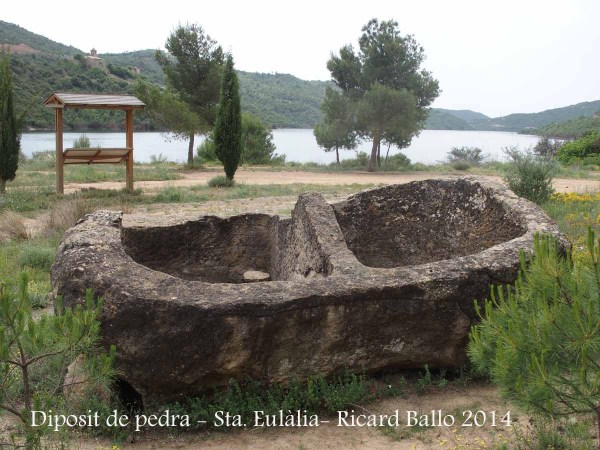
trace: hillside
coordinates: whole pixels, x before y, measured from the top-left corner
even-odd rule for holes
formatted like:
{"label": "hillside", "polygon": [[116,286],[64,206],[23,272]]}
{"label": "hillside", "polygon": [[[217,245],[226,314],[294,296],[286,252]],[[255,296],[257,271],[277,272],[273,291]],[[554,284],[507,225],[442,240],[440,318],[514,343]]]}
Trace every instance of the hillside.
{"label": "hillside", "polygon": [[[53,125],[53,115],[43,107],[43,102],[52,92],[61,91],[100,93],[131,93],[135,76],[133,71],[139,69],[141,76],[157,84],[164,85],[164,77],[161,69],[154,59],[154,50],[149,49],[118,54],[98,54],[105,62],[105,68],[91,67],[86,62],[86,53],[74,47],[58,43],[13,24],[0,21],[0,44],[10,45],[11,55],[11,68],[17,104],[23,109],[29,109],[27,124],[28,129],[51,129]],[[305,81],[288,74],[270,74],[239,72],[242,110],[252,112],[272,127],[311,127],[320,120],[320,105],[327,83],[322,81]],[[69,129],[116,129],[122,127],[121,115],[108,111],[70,111],[65,117],[65,126]],[[143,124],[138,120],[138,127]]]}
{"label": "hillside", "polygon": [[551,109],[536,113],[524,113],[512,114],[502,117],[492,118],[485,120],[478,120],[471,122],[471,126],[475,129],[482,130],[512,131],[525,131],[529,130],[533,133],[537,129],[553,123],[557,123],[582,117],[591,117],[600,110],[600,100],[596,101],[586,102],[559,108]]}
{"label": "hillside", "polygon": [[44,54],[58,56],[72,56],[82,52],[74,47],[58,43],[40,35],[31,32],[17,25],[0,20],[0,44],[18,45],[22,44]]}
{"label": "hillside", "polygon": [[600,112],[598,114],[592,117],[581,117],[563,122],[549,124],[533,131],[534,134],[562,139],[577,139],[593,132],[600,132]]}
{"label": "hillside", "polygon": [[436,130],[471,130],[472,128],[468,122],[461,118],[457,117],[449,112],[452,110],[447,110],[435,108],[432,108],[425,123],[425,129]]}
{"label": "hillside", "polygon": [[484,114],[470,110],[455,110],[438,108],[434,108],[436,111],[448,114],[452,116],[462,120],[468,123],[471,123],[478,120],[487,120],[490,118]]}

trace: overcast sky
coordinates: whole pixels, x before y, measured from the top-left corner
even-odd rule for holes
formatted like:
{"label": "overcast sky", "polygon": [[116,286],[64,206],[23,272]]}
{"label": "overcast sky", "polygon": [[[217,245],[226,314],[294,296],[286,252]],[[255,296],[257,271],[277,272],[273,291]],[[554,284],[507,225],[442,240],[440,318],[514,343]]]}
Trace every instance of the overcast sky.
{"label": "overcast sky", "polygon": [[227,50],[232,51],[238,68],[247,71],[290,73],[304,79],[330,79],[326,64],[331,52],[348,43],[356,44],[362,26],[372,17],[397,20],[402,34],[413,34],[428,55],[424,66],[439,80],[442,92],[433,106],[454,109],[470,109],[494,116],[518,112],[534,112],[600,98],[600,0],[535,1],[525,0],[486,0],[340,1],[314,0],[278,1],[257,0],[239,1],[182,1],[136,2],[123,0],[83,1],[8,1],[3,2],[0,19],[17,24],[31,31],[86,51],[94,47],[101,53],[129,51],[150,48],[163,48],[167,36],[178,23],[198,23]]}

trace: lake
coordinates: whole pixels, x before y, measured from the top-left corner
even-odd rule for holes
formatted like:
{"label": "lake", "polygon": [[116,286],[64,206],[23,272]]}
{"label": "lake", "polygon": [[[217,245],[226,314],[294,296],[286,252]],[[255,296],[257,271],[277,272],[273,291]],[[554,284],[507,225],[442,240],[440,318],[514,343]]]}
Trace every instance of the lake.
{"label": "lake", "polygon": [[[493,159],[503,159],[502,148],[509,146],[519,146],[522,150],[531,147],[539,140],[536,136],[518,134],[509,132],[479,131],[425,130],[418,137],[413,139],[412,144],[401,151],[413,162],[433,163],[443,160],[451,147],[475,146],[480,148]],[[279,154],[285,154],[287,161],[329,163],[335,161],[335,152],[326,153],[318,147],[311,129],[275,129],[273,133],[273,139]],[[139,162],[149,162],[151,155],[163,154],[171,161],[183,162],[187,160],[187,141],[170,140],[168,135],[157,132],[139,132],[134,135],[135,160]],[[35,151],[53,150],[55,141],[54,133],[37,132],[23,134],[21,143],[24,153],[29,156]],[[112,147],[125,147],[125,133],[89,132],[88,136],[93,146]],[[82,132],[69,132],[64,134],[64,148],[71,147],[75,139],[80,136]],[[357,150],[370,153],[371,142],[364,142],[358,146]],[[355,157],[355,151],[341,150],[341,159]],[[203,137],[197,136],[196,144],[202,143]],[[398,153],[398,150],[391,149],[390,154]],[[383,155],[388,148],[382,148]]]}

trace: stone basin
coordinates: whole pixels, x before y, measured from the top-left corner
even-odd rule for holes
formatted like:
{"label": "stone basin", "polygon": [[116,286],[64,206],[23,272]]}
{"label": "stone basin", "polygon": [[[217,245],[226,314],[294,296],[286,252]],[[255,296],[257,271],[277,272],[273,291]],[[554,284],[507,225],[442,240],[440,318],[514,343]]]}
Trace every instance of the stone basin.
{"label": "stone basin", "polygon": [[227,385],[233,379],[255,378],[270,383],[284,383],[292,378],[303,379],[318,372],[327,376],[347,370],[361,374],[415,368],[455,368],[465,363],[469,328],[476,319],[473,302],[485,300],[491,284],[513,283],[518,272],[520,251],[531,252],[535,232],[551,233],[567,244],[557,228],[540,208],[503,187],[478,178],[415,181],[364,191],[336,204],[328,204],[319,193],[301,194],[290,218],[260,214],[244,214],[226,218],[212,216],[168,218],[130,216],[110,211],[98,211],[85,217],[64,235],[52,273],[53,290],[69,307],[81,302],[88,287],[105,300],[102,318],[102,343],[117,346],[117,364],[122,378],[147,401],[172,399]]}

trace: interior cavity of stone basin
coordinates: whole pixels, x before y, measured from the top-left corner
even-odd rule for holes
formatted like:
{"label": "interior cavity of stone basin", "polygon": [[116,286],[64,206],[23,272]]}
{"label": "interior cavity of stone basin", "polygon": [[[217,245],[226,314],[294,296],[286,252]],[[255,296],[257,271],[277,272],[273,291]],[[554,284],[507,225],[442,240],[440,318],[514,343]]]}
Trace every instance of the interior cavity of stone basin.
{"label": "interior cavity of stone basin", "polygon": [[[392,196],[385,190],[375,189],[332,205],[338,225],[348,248],[363,266],[378,268],[393,268],[422,264],[474,254],[522,235],[526,230],[506,208],[487,191],[474,185],[467,189],[450,189],[441,183],[433,193],[431,185],[423,184],[421,189],[406,185],[397,186],[396,195]],[[246,214],[227,218],[208,216],[193,220],[152,224],[147,217],[141,227],[128,226],[123,229],[122,240],[126,252],[137,262],[145,266],[183,279],[215,283],[239,283],[253,281],[267,281],[304,280],[331,275],[326,260],[320,257],[308,235],[304,246],[295,242],[293,258],[310,260],[313,267],[301,273],[281,266],[288,250],[291,219],[261,214]],[[248,273],[259,274],[249,281]]]}

